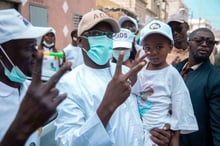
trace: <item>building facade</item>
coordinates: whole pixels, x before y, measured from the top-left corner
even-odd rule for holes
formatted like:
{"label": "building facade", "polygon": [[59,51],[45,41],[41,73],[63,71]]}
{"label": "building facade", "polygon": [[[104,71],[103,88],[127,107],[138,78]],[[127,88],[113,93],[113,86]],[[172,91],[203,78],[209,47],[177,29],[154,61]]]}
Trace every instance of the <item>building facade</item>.
{"label": "building facade", "polygon": [[37,26],[49,26],[53,27],[56,31],[56,45],[59,50],[61,50],[67,45],[71,42],[70,34],[73,29],[78,27],[78,24],[83,14],[91,10],[96,8],[96,1],[94,0],[41,0],[1,0],[0,3],[0,9],[4,9],[13,8],[17,9],[20,13],[34,25]]}

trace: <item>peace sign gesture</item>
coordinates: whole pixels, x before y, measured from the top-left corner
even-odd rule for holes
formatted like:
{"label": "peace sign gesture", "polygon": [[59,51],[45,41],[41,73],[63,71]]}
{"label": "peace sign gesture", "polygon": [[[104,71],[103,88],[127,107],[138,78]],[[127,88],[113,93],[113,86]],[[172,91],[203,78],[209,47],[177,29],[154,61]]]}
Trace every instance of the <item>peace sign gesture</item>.
{"label": "peace sign gesture", "polygon": [[131,91],[131,84],[130,77],[137,75],[137,74],[142,68],[145,64],[145,62],[141,62],[132,67],[129,71],[125,74],[122,73],[122,69],[123,57],[124,53],[122,50],[121,52],[118,59],[115,72],[113,77],[111,81],[109,82],[105,93],[102,101],[98,109],[97,108],[97,113],[103,123],[104,127],[107,124],[111,116],[117,107],[123,103],[129,96]]}
{"label": "peace sign gesture", "polygon": [[55,112],[56,108],[60,102],[61,103],[64,99],[68,95],[64,94],[59,95],[59,91],[55,88],[56,84],[64,73],[69,69],[70,69],[71,63],[67,63],[63,65],[57,73],[53,76],[52,76],[48,82],[44,83],[41,82],[41,72],[42,64],[43,52],[38,52],[36,61],[33,68],[32,79],[32,81],[21,104],[18,112],[15,119],[11,125],[2,141],[1,145],[12,145],[23,146],[26,140],[32,132],[34,132],[38,128],[44,124]]}
{"label": "peace sign gesture", "polygon": [[[58,72],[51,77],[49,81],[42,83],[41,78],[42,60],[43,56],[43,52],[39,51],[37,57],[36,62],[33,69],[32,76],[32,81],[30,85],[22,103],[22,104],[26,104],[20,107],[25,107],[29,106],[29,109],[25,116],[31,120],[31,115],[32,117],[34,113],[37,120],[35,122],[36,126],[35,128],[37,128],[46,122],[54,113],[59,103],[65,99],[66,95],[67,94],[63,94],[59,95],[59,91],[55,88],[56,84],[64,73],[70,68],[71,63],[67,63],[62,66]],[[34,122],[35,121],[30,121],[30,122]],[[22,109],[23,108],[19,109],[22,110]]]}

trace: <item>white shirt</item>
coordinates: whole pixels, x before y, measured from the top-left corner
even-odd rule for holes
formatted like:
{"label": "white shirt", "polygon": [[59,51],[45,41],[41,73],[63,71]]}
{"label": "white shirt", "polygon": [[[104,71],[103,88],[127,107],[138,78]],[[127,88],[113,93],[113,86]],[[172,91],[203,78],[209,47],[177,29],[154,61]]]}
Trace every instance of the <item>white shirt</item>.
{"label": "white shirt", "polygon": [[[107,85],[115,71],[115,64],[111,64],[111,68],[99,69],[94,69],[82,64],[67,74],[63,76],[58,85],[60,92],[65,92],[69,95],[62,103],[58,108],[58,116],[55,124],[57,128],[55,136],[55,140],[57,141],[60,146],[143,146],[143,129],[139,115],[135,96],[130,96],[123,104],[119,106],[113,114],[108,123],[106,127],[104,127],[97,114],[96,111],[103,98]],[[125,71],[125,68],[122,69]]]}
{"label": "white shirt", "polygon": [[[0,108],[0,140],[2,139],[12,122],[16,116],[17,113],[21,102],[25,94],[30,83],[29,81],[25,81],[22,85],[20,89],[20,91],[16,88],[11,87],[7,85],[2,82],[0,82]],[[37,134],[37,132],[36,132],[34,133],[33,133],[26,143],[25,146],[29,146],[30,143],[34,142],[36,145],[37,146],[39,145],[39,137]]]}
{"label": "white shirt", "polygon": [[[189,92],[182,78],[176,69],[171,65],[159,70],[149,70],[143,69],[139,74],[139,78],[141,83],[141,89],[138,94],[139,94],[138,101],[140,114],[142,115],[143,124],[145,129],[149,131],[153,128],[157,127],[158,128],[162,128],[165,123],[170,123],[172,130],[181,130],[181,133],[184,134],[190,133],[198,130],[198,125],[194,113],[190,97]],[[172,114],[170,116],[169,112],[170,108],[172,110]],[[144,93],[141,96],[140,92]]]}
{"label": "white shirt", "polygon": [[65,54],[66,61],[70,61],[72,64],[71,69],[73,69],[77,66],[83,63],[83,58],[82,51],[80,47],[76,47],[71,44],[68,45],[68,46],[63,49],[63,50]]}
{"label": "white shirt", "polygon": [[[44,55],[43,59],[42,72],[42,80],[49,80],[50,77],[56,73],[59,69],[59,59],[56,57],[52,56],[48,56]],[[52,50],[48,48],[44,47],[44,52],[52,52]]]}

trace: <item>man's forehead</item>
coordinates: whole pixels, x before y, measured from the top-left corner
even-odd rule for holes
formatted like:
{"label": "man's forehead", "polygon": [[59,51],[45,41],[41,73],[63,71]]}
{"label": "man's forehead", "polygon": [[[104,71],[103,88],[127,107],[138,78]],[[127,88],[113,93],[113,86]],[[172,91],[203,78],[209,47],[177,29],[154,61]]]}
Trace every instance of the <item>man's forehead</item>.
{"label": "man's forehead", "polygon": [[214,38],[214,37],[211,32],[205,31],[204,31],[200,30],[202,31],[197,31],[194,36],[194,38],[200,38],[198,37],[209,38]]}
{"label": "man's forehead", "polygon": [[131,25],[135,26],[136,25],[132,22],[133,21],[127,20],[123,22],[122,25]]}
{"label": "man's forehead", "polygon": [[112,27],[109,23],[103,22],[101,22],[99,23],[89,30],[95,30],[106,31],[104,30],[112,31],[113,33],[113,28]]}

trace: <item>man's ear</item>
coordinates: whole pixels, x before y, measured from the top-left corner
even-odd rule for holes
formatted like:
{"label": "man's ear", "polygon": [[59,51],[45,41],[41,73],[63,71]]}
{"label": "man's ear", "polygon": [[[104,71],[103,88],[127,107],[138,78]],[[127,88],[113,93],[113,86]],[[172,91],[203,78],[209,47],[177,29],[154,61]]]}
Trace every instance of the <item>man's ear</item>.
{"label": "man's ear", "polygon": [[82,45],[82,38],[81,37],[77,37],[77,44],[80,48]]}

